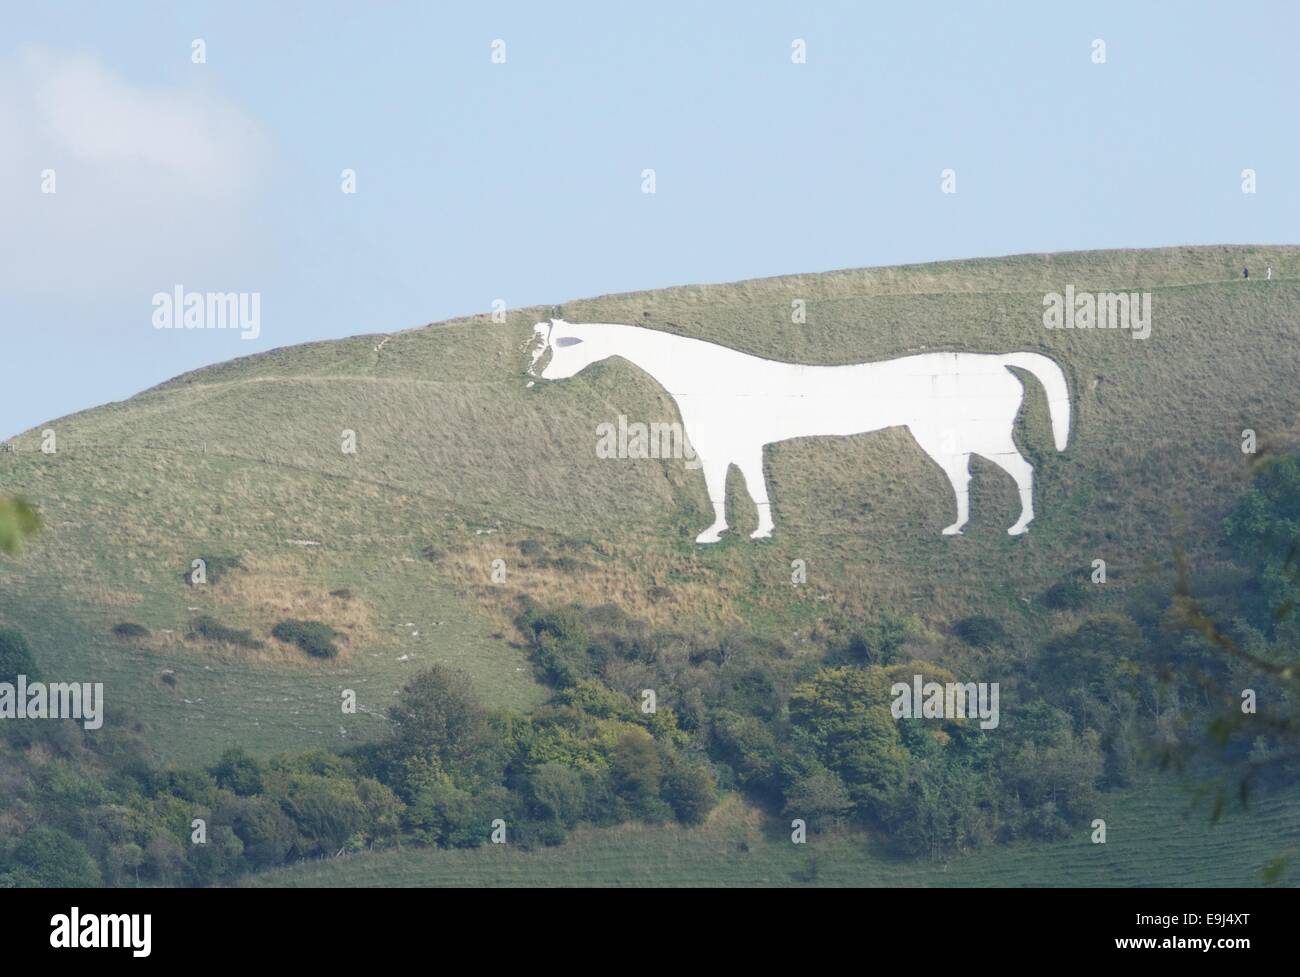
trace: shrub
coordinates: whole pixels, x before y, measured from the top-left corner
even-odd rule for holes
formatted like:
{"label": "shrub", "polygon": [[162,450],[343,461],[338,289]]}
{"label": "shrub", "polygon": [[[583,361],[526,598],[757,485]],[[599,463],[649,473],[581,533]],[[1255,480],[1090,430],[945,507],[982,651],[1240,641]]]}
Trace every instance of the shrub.
{"label": "shrub", "polygon": [[586,801],[586,791],[580,774],[575,770],[563,764],[551,762],[540,765],[529,777],[529,786],[535,808],[542,819],[554,821],[570,828],[574,827],[580,818]]}
{"label": "shrub", "polygon": [[716,778],[711,768],[704,764],[691,763],[674,756],[665,770],[661,786],[661,796],[672,808],[678,820],[686,824],[699,824],[703,822],[716,803]]}
{"label": "shrub", "polygon": [[232,792],[239,796],[253,796],[263,792],[264,782],[261,762],[238,747],[232,747],[225,751],[216,765],[209,770],[219,786]]}
{"label": "shrub", "polygon": [[205,640],[232,644],[248,648],[262,648],[264,643],[254,638],[250,630],[243,630],[226,627],[210,616],[204,615],[195,619],[187,639],[192,640],[200,638]]}
{"label": "shrub", "polygon": [[857,628],[849,637],[846,650],[850,659],[862,664],[873,665],[887,665],[896,661],[912,630],[910,622],[902,616],[886,611],[880,614],[877,620]]}
{"label": "shrub", "polygon": [[214,825],[205,844],[190,845],[187,854],[187,861],[195,881],[203,886],[234,878],[244,867],[244,844],[228,825]]}
{"label": "shrub", "polygon": [[297,773],[287,779],[285,796],[281,798],[281,808],[294,822],[300,834],[311,844],[299,847],[323,854],[333,854],[343,847],[350,837],[365,827],[369,813],[357,793],[355,782],[343,776],[328,777]]}
{"label": "shrub", "polygon": [[39,677],[34,658],[24,637],[19,631],[9,628],[0,628],[0,681],[12,682],[20,675],[26,675],[30,681]]}
{"label": "shrub", "polygon": [[622,736],[614,746],[611,759],[611,772],[615,789],[630,803],[637,814],[652,820],[661,805],[660,791],[663,774],[662,764],[659,752],[650,734],[640,729],[634,729]]}
{"label": "shrub", "polygon": [[490,787],[476,794],[439,781],[424,787],[413,799],[407,811],[407,822],[421,841],[445,847],[479,847],[490,839],[493,819],[502,818],[509,825],[520,821],[515,815],[516,808],[513,797],[501,787]]}
{"label": "shrub", "polygon": [[1133,682],[1141,672],[1139,664],[1145,656],[1145,644],[1140,630],[1133,620],[1119,613],[1092,614],[1073,629],[1055,635],[1042,649],[1033,667],[1034,676],[1046,688],[1058,690],[1062,693],[1086,689],[1098,694],[1109,692],[1108,699],[1122,690],[1133,691]]}
{"label": "shrub", "polygon": [[272,631],[273,637],[285,643],[295,644],[310,655],[321,658],[335,658],[339,651],[335,640],[339,635],[332,627],[322,622],[288,619],[277,624]]}
{"label": "shrub", "polygon": [[11,556],[20,555],[24,538],[33,535],[41,528],[41,520],[36,510],[23,500],[5,497],[0,499],[0,553]]}
{"label": "shrub", "polygon": [[[243,568],[242,558],[238,556],[225,556],[201,555],[197,558],[205,563],[205,578],[207,584],[215,584],[232,570]],[[192,566],[183,572],[182,577],[189,586],[195,586],[193,578],[194,571]]]}
{"label": "shrub", "polygon": [[802,818],[813,832],[818,832],[841,825],[853,811],[854,804],[840,776],[818,765],[797,778],[786,792],[784,812],[787,816]]}
{"label": "shrub", "polygon": [[555,820],[528,822],[519,824],[511,840],[513,844],[524,850],[531,850],[542,847],[552,847],[562,845],[567,837],[567,831],[564,825]]}
{"label": "shrub", "polygon": [[150,632],[148,628],[142,625],[131,622],[121,622],[114,626],[112,630],[115,636],[122,639],[129,639],[144,638],[149,636]]}
{"label": "shrub", "polygon": [[265,867],[281,864],[297,840],[297,831],[294,823],[276,800],[261,796],[240,799],[231,806],[231,826],[244,846],[244,857],[255,867]]}
{"label": "shrub", "polygon": [[401,800],[391,788],[371,777],[362,777],[357,783],[357,794],[367,809],[368,819],[366,833],[372,842],[387,844],[398,835],[401,829],[405,806]]}
{"label": "shrub", "polygon": [[984,648],[1003,643],[1006,638],[1005,630],[998,620],[987,616],[977,615],[965,618],[957,622],[954,629],[959,638],[971,647]]}
{"label": "shrub", "polygon": [[1086,602],[1087,594],[1084,583],[1080,580],[1072,578],[1068,578],[1055,584],[1044,593],[1043,600],[1048,607],[1059,610],[1075,610],[1083,607]]}
{"label": "shrub", "polygon": [[589,652],[590,636],[579,613],[573,607],[540,613],[529,607],[520,621],[521,628],[530,639],[533,660],[541,669],[548,681],[563,689],[595,674],[594,662]]}
{"label": "shrub", "polygon": [[13,859],[16,867],[25,870],[27,883],[42,887],[79,888],[96,887],[101,884],[100,872],[82,843],[61,830],[42,825],[31,829],[21,837],[15,849]]}

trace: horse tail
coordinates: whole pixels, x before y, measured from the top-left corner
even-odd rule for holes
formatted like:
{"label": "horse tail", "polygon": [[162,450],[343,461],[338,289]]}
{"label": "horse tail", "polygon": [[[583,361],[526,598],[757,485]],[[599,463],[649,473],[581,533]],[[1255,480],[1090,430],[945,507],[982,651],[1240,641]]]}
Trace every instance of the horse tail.
{"label": "horse tail", "polygon": [[1069,390],[1062,370],[1053,360],[1041,354],[1029,352],[1020,352],[1000,356],[1003,365],[1025,370],[1035,376],[1046,392],[1055,445],[1058,451],[1065,450],[1069,437],[1071,405]]}

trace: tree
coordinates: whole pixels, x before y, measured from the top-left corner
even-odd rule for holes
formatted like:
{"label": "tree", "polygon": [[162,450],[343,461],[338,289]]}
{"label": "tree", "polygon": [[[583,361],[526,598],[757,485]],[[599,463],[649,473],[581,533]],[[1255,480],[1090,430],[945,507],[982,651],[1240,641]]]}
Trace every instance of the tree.
{"label": "tree", "polygon": [[224,752],[216,766],[210,770],[218,785],[240,796],[252,796],[263,792],[264,786],[261,763],[238,747],[231,747]]}
{"label": "tree", "polygon": [[1044,687],[1059,694],[1064,691],[1087,689],[1095,694],[1112,694],[1117,688],[1130,689],[1140,672],[1138,662],[1144,657],[1144,646],[1140,630],[1129,617],[1117,613],[1102,613],[1089,616],[1075,628],[1058,634],[1044,648],[1034,671]]}
{"label": "tree", "polygon": [[161,826],[155,826],[144,850],[143,870],[152,879],[163,884],[175,884],[179,882],[187,865],[185,858],[186,851],[177,837]]}
{"label": "tree", "polygon": [[660,820],[666,812],[660,794],[662,767],[657,746],[651,736],[642,729],[632,729],[622,736],[614,747],[611,766],[614,785],[619,794],[624,797],[638,814],[648,820]]}
{"label": "tree", "polygon": [[992,835],[992,804],[987,776],[950,761],[937,747],[932,747],[927,755],[915,759],[908,772],[908,790],[900,793],[892,811],[889,825],[892,839],[903,852],[937,858],[952,850],[988,841]]}
{"label": "tree", "polygon": [[115,884],[121,884],[132,879],[138,881],[139,870],[144,860],[144,852],[140,845],[129,841],[111,845],[107,853],[106,862],[109,872],[110,880]]}
{"label": "tree", "polygon": [[281,809],[279,804],[266,797],[240,798],[233,806],[231,820],[232,827],[244,845],[244,855],[254,867],[267,867],[281,864],[298,838],[294,823]]}
{"label": "tree", "polygon": [[357,795],[365,806],[368,814],[367,834],[371,840],[386,843],[396,837],[400,831],[405,806],[392,790],[374,778],[362,777],[356,784]]}
{"label": "tree", "polygon": [[1272,627],[1270,617],[1280,618],[1290,615],[1300,595],[1300,453],[1265,460],[1255,475],[1251,489],[1242,496],[1223,524],[1228,540],[1239,562],[1254,572],[1258,595],[1251,608],[1252,618],[1265,627]]}
{"label": "tree", "polygon": [[390,764],[400,765],[411,759],[434,761],[458,786],[471,786],[485,779],[499,779],[502,760],[502,745],[476,695],[466,673],[440,665],[435,666],[418,674],[401,690],[397,703],[388,710],[395,729],[384,751]]}
{"label": "tree", "polygon": [[798,685],[790,695],[791,722],[809,736],[822,763],[840,776],[858,805],[879,815],[882,806],[903,784],[908,756],[901,742],[896,722],[891,714],[888,678],[883,668],[838,667],[819,669],[811,681]]}
{"label": "tree", "polygon": [[1053,810],[1070,813],[1077,818],[1083,818],[1096,808],[1096,786],[1104,770],[1105,761],[1100,748],[1100,736],[1095,730],[1087,729],[1076,735],[1071,729],[1068,717],[1061,713],[1060,724],[1049,739],[1021,746],[1008,767],[1018,794],[1026,807],[1036,807],[1049,802]]}
{"label": "tree", "polygon": [[558,763],[544,763],[531,773],[529,783],[534,804],[543,818],[556,821],[569,828],[575,826],[581,815],[586,801],[586,794],[581,775],[577,771]]}
{"label": "tree", "polygon": [[243,858],[244,844],[228,825],[213,825],[205,844],[189,844],[186,851],[188,864],[195,882],[201,885],[209,885],[235,877],[244,867]]}
{"label": "tree", "polygon": [[693,763],[676,754],[670,756],[664,770],[661,786],[661,796],[672,808],[678,820],[685,824],[701,824],[716,804],[716,778],[711,768],[703,763]]}
{"label": "tree", "polygon": [[368,811],[358,794],[355,783],[342,777],[330,777],[296,773],[288,779],[286,795],[282,801],[282,807],[293,820],[302,835],[313,842],[317,852],[331,855],[340,850],[350,837],[367,825]]}
{"label": "tree", "polygon": [[854,803],[838,774],[818,766],[796,779],[786,793],[785,815],[792,818],[802,818],[812,831],[819,832],[839,825],[853,809]]}
{"label": "tree", "polygon": [[[1214,654],[1218,669],[1197,669],[1194,679],[1203,700],[1211,705],[1205,728],[1207,743],[1215,746],[1223,772],[1212,782],[1201,785],[1199,793],[1212,799],[1210,819],[1217,821],[1233,796],[1245,807],[1256,779],[1267,770],[1293,770],[1300,753],[1300,664],[1296,650],[1300,645],[1300,621],[1294,607],[1300,596],[1300,453],[1265,458],[1257,467],[1253,483],[1224,522],[1224,531],[1238,563],[1250,572],[1246,587],[1235,587],[1227,599],[1206,603],[1193,589],[1193,577],[1181,547],[1174,552],[1177,575],[1171,619],[1200,649]],[[1265,880],[1276,881],[1298,857],[1296,848],[1278,854],[1264,869]],[[1257,694],[1258,708],[1245,710],[1241,693],[1248,688]]]}
{"label": "tree", "polygon": [[63,831],[56,828],[41,826],[31,829],[22,836],[15,849],[13,859],[16,866],[25,871],[25,880],[36,886],[54,888],[77,888],[98,887],[101,883],[100,873],[83,844]]}
{"label": "tree", "polygon": [[495,819],[506,821],[507,831],[518,821],[514,799],[503,787],[490,787],[473,794],[446,782],[425,784],[407,808],[407,822],[421,841],[445,847],[478,847],[489,841]]}
{"label": "tree", "polygon": [[770,800],[780,797],[788,781],[783,776],[781,747],[769,726],[755,717],[742,715],[728,710],[721,710],[714,715],[713,731],[718,753],[723,761],[733,768],[741,786],[764,795]]}

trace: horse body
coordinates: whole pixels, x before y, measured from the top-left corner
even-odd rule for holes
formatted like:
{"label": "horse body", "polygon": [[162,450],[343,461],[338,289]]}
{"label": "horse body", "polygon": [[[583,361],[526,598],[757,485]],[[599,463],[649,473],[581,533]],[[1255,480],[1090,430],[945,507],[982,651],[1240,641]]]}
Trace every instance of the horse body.
{"label": "horse body", "polygon": [[555,320],[535,326],[542,347],[535,352],[532,371],[548,349],[553,356],[540,375],[545,379],[565,379],[601,360],[619,355],[651,375],[676,402],[686,433],[704,472],[715,523],[698,535],[697,543],[716,542],[725,528],[725,483],[730,464],[737,464],[759,512],[759,525],[752,538],[769,537],[774,527],[763,468],[763,449],[766,444],[803,437],[852,435],[903,426],[948,476],[957,500],[957,521],[942,531],[947,535],[958,534],[968,519],[969,458],[975,453],[998,464],[1016,481],[1022,504],[1021,518],[1007,531],[1013,535],[1024,532],[1033,517],[1032,468],[1015,447],[1012,431],[1025,388],[1007,366],[1025,369],[1037,376],[1047,392],[1057,449],[1064,450],[1068,436],[1070,402],[1063,374],[1053,361],[1038,354],[924,353],[881,362],[831,366],[813,366],[767,360],[701,340],[623,324],[573,324]]}

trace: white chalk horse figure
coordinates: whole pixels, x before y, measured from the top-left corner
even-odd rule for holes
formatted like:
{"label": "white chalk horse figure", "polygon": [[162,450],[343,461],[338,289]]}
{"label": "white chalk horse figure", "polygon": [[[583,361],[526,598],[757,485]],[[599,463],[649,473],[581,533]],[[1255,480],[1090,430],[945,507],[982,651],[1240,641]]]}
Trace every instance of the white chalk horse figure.
{"label": "white chalk horse figure", "polygon": [[911,355],[885,361],[837,366],[810,366],[763,359],[705,341],[632,325],[552,321],[536,324],[531,376],[548,350],[551,354],[539,377],[549,380],[569,379],[597,361],[620,356],[651,375],[676,401],[686,435],[702,467],[715,522],[695,538],[697,543],[714,543],[726,529],[725,488],[729,466],[736,463],[757,508],[759,523],[751,538],[769,538],[774,528],[763,466],[763,446],[792,438],[853,435],[893,427],[906,427],[920,446],[946,473],[956,496],[957,520],[941,532],[959,535],[967,521],[970,455],[981,455],[1006,471],[1018,486],[1022,512],[1008,534],[1021,535],[1033,518],[1032,468],[1014,445],[1012,430],[1024,394],[1023,384],[1007,367],[1022,368],[1035,376],[1046,391],[1056,449],[1065,450],[1070,426],[1070,397],[1062,369],[1048,357],[1030,352],[995,354],[937,352]]}

